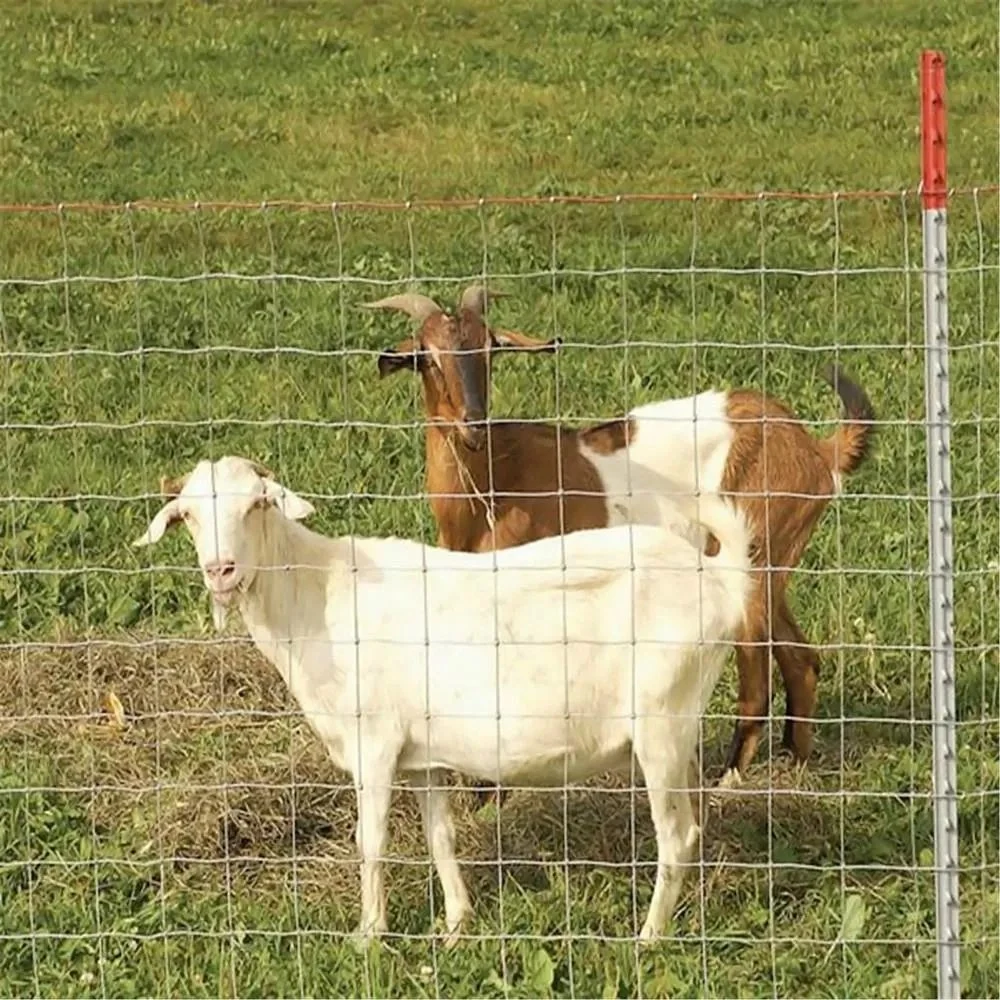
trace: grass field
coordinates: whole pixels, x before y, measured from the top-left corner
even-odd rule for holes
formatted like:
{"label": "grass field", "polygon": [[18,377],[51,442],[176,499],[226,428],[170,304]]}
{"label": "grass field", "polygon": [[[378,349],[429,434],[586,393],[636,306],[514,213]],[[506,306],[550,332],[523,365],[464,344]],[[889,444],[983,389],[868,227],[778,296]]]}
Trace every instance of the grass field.
{"label": "grass field", "polygon": [[[0,994],[7,996],[935,996],[919,202],[899,194],[877,199],[722,201],[424,209],[74,210],[0,214],[3,447],[0,470]],[[819,368],[837,356],[869,391],[883,425],[875,454],[826,514],[792,590],[803,626],[825,649],[816,755],[802,773],[765,745],[744,789],[714,810],[669,941],[640,954],[632,941],[652,890],[653,832],[642,796],[607,781],[570,793],[514,794],[497,818],[456,791],[456,824],[477,911],[471,939],[448,953],[428,934],[439,905],[411,804],[397,803],[389,878],[391,939],[364,957],[345,940],[359,916],[352,801],[272,671],[233,628],[223,642],[214,637],[190,545],[177,534],[151,554],[128,548],[156,507],[158,478],[227,452],[252,455],[317,504],[319,531],[435,537],[421,491],[423,460],[417,380],[378,381],[373,352],[400,339],[406,324],[356,307],[408,282],[447,299],[484,271],[511,295],[496,308],[503,324],[565,339],[556,358],[505,358],[495,371],[493,415],[600,419],[638,403],[716,385],[758,385],[783,396],[822,433],[838,410]],[[964,188],[998,183],[997,13],[985,0],[795,3],[760,0],[471,3],[130,3],[0,3],[0,202],[425,198],[711,190],[912,190],[918,178],[918,53],[930,45],[948,55],[951,182]],[[964,995],[1000,997],[1000,613],[998,197],[990,192],[953,198],[950,237],[960,807]],[[706,728],[705,775],[717,775],[734,705],[734,669],[718,690]],[[125,708],[121,726],[105,708],[112,692]]]}

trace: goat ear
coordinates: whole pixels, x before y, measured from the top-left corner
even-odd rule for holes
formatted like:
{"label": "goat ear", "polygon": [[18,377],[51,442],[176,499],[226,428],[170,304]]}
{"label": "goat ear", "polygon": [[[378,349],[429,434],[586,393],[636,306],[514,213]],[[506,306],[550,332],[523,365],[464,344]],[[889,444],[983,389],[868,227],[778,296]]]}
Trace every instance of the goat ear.
{"label": "goat ear", "polygon": [[171,499],[154,517],[144,534],[131,544],[135,547],[141,547],[153,544],[160,540],[166,531],[181,519],[178,502],[176,499]]}
{"label": "goat ear", "polygon": [[418,344],[412,337],[400,342],[395,348],[381,353],[378,358],[378,368],[380,377],[383,378],[398,371],[409,370],[416,372],[420,370],[420,358],[418,352]]}
{"label": "goat ear", "polygon": [[495,328],[490,330],[493,350],[522,350],[545,353],[553,353],[561,342],[558,338],[545,341],[537,339],[518,331],[499,328]]}
{"label": "goat ear", "polygon": [[263,480],[266,500],[277,508],[288,518],[292,520],[302,520],[316,511],[313,505],[268,476]]}

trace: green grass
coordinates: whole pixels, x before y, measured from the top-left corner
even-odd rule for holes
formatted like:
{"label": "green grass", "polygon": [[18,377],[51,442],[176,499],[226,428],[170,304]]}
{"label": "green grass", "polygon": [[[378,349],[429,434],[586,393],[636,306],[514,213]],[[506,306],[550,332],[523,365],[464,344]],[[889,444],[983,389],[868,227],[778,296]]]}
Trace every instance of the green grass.
{"label": "green grass", "polygon": [[[414,210],[74,211],[0,215],[0,325],[3,422],[0,509],[0,990],[4,996],[503,996],[935,996],[933,875],[919,203],[899,195],[877,200],[728,202]],[[781,395],[821,432],[838,410],[818,370],[836,354],[869,391],[883,425],[876,452],[822,521],[792,591],[804,628],[825,649],[816,755],[802,774],[764,745],[745,791],[713,812],[669,942],[640,955],[630,941],[651,894],[652,830],[643,800],[606,781],[569,794],[515,794],[497,818],[474,813],[465,793],[455,793],[459,846],[477,902],[473,938],[448,954],[428,935],[438,909],[413,808],[401,798],[393,824],[389,941],[365,959],[345,941],[359,914],[351,795],[299,718],[277,677],[242,641],[214,639],[189,544],[172,536],[152,554],[128,548],[155,509],[158,475],[182,473],[204,454],[247,453],[317,502],[319,530],[430,538],[416,380],[377,381],[373,352],[403,336],[404,322],[356,307],[416,275],[418,288],[448,298],[484,269],[512,296],[498,306],[502,323],[568,342],[555,358],[505,358],[495,373],[493,414],[597,420],[646,401],[713,385],[756,385]],[[997,11],[985,2],[755,2],[505,3],[119,3],[2,4],[0,45],[7,84],[0,93],[0,202],[357,199],[640,191],[913,189],[917,180],[917,59],[922,46],[940,46],[948,57],[952,183],[964,187],[997,183]],[[950,221],[953,439],[964,992],[1000,997],[1000,615],[998,198],[955,197]],[[734,706],[734,669],[717,691],[705,741],[706,775],[716,774]],[[101,706],[113,691],[128,717],[120,730]]]}

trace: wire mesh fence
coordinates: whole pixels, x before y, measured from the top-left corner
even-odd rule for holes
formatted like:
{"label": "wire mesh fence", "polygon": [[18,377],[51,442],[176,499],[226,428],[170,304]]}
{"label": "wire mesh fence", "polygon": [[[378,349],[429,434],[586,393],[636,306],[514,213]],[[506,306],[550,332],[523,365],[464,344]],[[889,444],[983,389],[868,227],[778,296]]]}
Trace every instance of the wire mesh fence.
{"label": "wire mesh fence", "polygon": [[[920,199],[913,191],[845,194],[482,200],[438,204],[7,206],[0,227],[0,320],[4,448],[0,548],[0,838],[0,951],[9,995],[882,995],[934,995],[936,954]],[[641,782],[608,777],[576,788],[519,790],[500,806],[477,807],[468,790],[452,790],[459,853],[476,911],[458,949],[442,948],[439,891],[412,803],[397,795],[390,824],[389,931],[384,948],[360,952],[351,945],[359,904],[353,785],[332,766],[275,672],[257,655],[237,620],[215,636],[191,547],[177,532],[151,556],[129,546],[161,504],[157,482],[227,453],[255,458],[317,508],[309,524],[325,534],[437,539],[424,481],[426,420],[418,377],[379,378],[377,356],[411,332],[405,320],[361,310],[362,303],[411,287],[450,304],[465,285],[481,280],[508,294],[490,307],[503,326],[562,342],[553,355],[503,357],[493,366],[491,418],[582,425],[619,417],[638,404],[736,385],[773,393],[824,437],[839,421],[839,400],[818,373],[835,360],[867,390],[877,414],[877,448],[826,511],[793,578],[791,603],[822,658],[815,750],[803,769],[781,753],[782,693],[743,785],[707,806],[705,831],[667,940],[646,950],[636,940],[655,877],[655,840]],[[1000,996],[1000,212],[995,188],[954,192],[950,202],[951,404],[963,986],[969,996]],[[737,701],[731,658],[704,723],[702,783],[709,792],[720,775]]]}

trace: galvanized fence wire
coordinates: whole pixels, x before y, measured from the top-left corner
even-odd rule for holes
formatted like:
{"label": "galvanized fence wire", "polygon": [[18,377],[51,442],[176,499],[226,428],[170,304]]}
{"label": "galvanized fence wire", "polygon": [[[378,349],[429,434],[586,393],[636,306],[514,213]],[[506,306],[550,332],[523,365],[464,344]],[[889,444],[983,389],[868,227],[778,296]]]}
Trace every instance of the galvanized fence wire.
{"label": "galvanized fence wire", "polygon": [[[81,941],[94,952],[92,992],[115,995],[106,977],[123,940],[157,948],[162,994],[184,981],[175,939],[216,941],[224,954],[224,991],[241,996],[241,949],[252,939],[282,939],[297,996],[313,991],[314,938],[339,947],[353,929],[357,899],[352,786],[325,761],[297,712],[237,627],[212,637],[191,549],[171,540],[149,560],[126,552],[158,506],[160,474],[180,475],[201,458],[236,452],[266,462],[290,488],[317,503],[316,529],[332,535],[437,538],[423,481],[425,416],[418,378],[376,378],[376,357],[409,332],[403,323],[358,307],[408,287],[452,303],[458,289],[484,281],[508,294],[490,307],[490,320],[561,344],[550,361],[512,358],[494,365],[490,420],[579,425],[622,416],[638,403],[745,385],[784,398],[818,435],[829,435],[839,419],[834,396],[816,376],[823,362],[842,364],[870,393],[877,413],[877,446],[832,502],[796,570],[791,596],[823,660],[815,751],[805,769],[792,766],[776,742],[784,712],[780,685],[746,784],[712,805],[695,863],[689,869],[668,958],[661,961],[638,947],[655,865],[644,788],[634,765],[626,781],[523,790],[489,815],[452,796],[463,870],[475,881],[476,916],[464,946],[483,948],[492,990],[523,991],[526,964],[544,951],[560,995],[594,995],[607,953],[616,955],[618,983],[637,995],[658,995],[662,961],[677,962],[679,988],[719,994],[738,988],[728,975],[733,947],[763,949],[770,993],[815,987],[809,967],[821,962],[841,994],[857,990],[859,960],[896,966],[902,992],[930,992],[936,976],[927,510],[936,493],[927,472],[920,202],[917,192],[478,199],[452,203],[131,203],[127,205],[0,206],[0,336],[2,336],[4,475],[0,542],[0,743],[7,782],[3,809],[19,819],[0,872],[21,873],[25,904],[0,933],[4,947],[25,948],[33,995],[44,995],[49,942]],[[976,995],[994,995],[1000,950],[1000,262],[996,186],[954,191],[948,206],[957,774],[964,957]],[[395,813],[388,880],[391,948],[419,972],[407,989],[450,995],[453,961],[432,931],[441,891],[411,810]],[[699,763],[708,799],[736,716],[735,670],[730,665],[704,720]],[[46,843],[39,810],[80,802],[91,855],[73,858]],[[117,872],[154,872],[155,917],[133,922],[112,884]],[[37,873],[77,883],[88,872],[86,915],[51,926],[53,889]],[[366,954],[358,992],[375,997],[385,990],[384,968]],[[143,836],[110,834],[112,817],[126,808]],[[268,900],[282,911],[272,924],[253,920],[255,899]],[[180,925],[174,893],[190,893],[193,925]],[[333,879],[337,905],[324,904],[323,880]]]}

